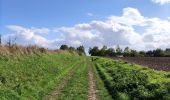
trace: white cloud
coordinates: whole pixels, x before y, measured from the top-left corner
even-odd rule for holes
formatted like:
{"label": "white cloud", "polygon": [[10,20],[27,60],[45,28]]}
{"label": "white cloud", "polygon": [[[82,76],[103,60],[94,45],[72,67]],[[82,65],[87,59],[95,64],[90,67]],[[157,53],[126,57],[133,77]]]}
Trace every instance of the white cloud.
{"label": "white cloud", "polygon": [[93,16],[93,13],[87,13],[87,16]]}
{"label": "white cloud", "polygon": [[35,33],[43,33],[47,34],[51,31],[47,28],[38,28],[32,27],[31,30]]}
{"label": "white cloud", "polygon": [[[150,18],[143,16],[142,15],[137,9],[128,7],[123,9],[123,13],[122,16],[112,16],[107,19],[108,20],[102,21],[92,21],[88,23],[79,24],[75,25],[72,27],[66,27],[58,28],[57,31],[63,33],[64,36],[65,34],[65,41],[66,41],[70,44],[72,44],[72,41],[79,41],[79,44],[83,44],[87,47],[96,45],[100,46],[105,45],[112,47],[119,44],[123,47],[128,46],[132,48],[140,50],[143,49],[153,49],[161,47],[164,48],[168,47],[169,44],[170,46],[170,22],[167,20],[163,20],[159,18]],[[136,27],[137,26],[143,29],[145,31],[142,33],[138,33]],[[147,47],[150,46],[150,48]]]}
{"label": "white cloud", "polygon": [[152,2],[157,3],[163,5],[169,3],[170,3],[170,0],[152,0]]}
{"label": "white cloud", "polygon": [[[13,25],[8,26],[9,29],[15,31],[17,35],[23,38],[23,40],[32,41],[32,42],[42,46],[49,47],[56,47],[56,45],[67,44],[73,46],[75,46],[84,45],[86,48],[94,46],[98,46],[100,47],[104,45],[106,45],[110,47],[114,47],[119,44],[119,45],[123,47],[128,46],[131,48],[139,50],[153,49],[158,48],[167,48],[170,44],[170,21],[161,19],[159,18],[149,18],[142,15],[136,8],[132,8],[128,7],[123,9],[123,12],[121,16],[112,16],[103,21],[98,20],[94,20],[88,23],[83,23],[77,24],[71,27],[62,27],[56,28],[53,30],[51,30],[47,28],[25,28],[21,26]],[[49,40],[44,37],[43,37],[41,33],[51,33],[49,32],[53,32],[57,34],[60,33],[62,37],[59,37],[53,40]],[[139,27],[139,29],[137,28],[135,27]],[[142,29],[142,31],[139,30]],[[49,35],[51,34],[46,34]]]}
{"label": "white cloud", "polygon": [[26,28],[21,26],[15,25],[10,25],[6,27],[11,30],[16,32],[15,34],[11,34],[11,36],[16,37],[17,37],[18,41],[19,41],[24,44],[24,43],[26,44],[30,43],[31,44],[36,44],[40,46],[47,47],[53,46],[51,45],[52,43],[52,41],[48,40],[44,37],[36,33],[47,33],[51,31],[47,28]]}
{"label": "white cloud", "polygon": [[170,20],[170,17],[168,17],[168,20]]}

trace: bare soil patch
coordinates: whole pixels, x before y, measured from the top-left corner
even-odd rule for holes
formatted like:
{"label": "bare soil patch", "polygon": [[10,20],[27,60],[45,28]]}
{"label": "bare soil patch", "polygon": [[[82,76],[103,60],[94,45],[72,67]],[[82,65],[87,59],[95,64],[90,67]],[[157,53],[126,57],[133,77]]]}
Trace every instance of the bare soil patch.
{"label": "bare soil patch", "polygon": [[156,70],[170,71],[170,57],[123,57],[121,58],[113,58],[116,59],[120,59],[133,63],[139,64]]}
{"label": "bare soil patch", "polygon": [[89,87],[88,96],[88,100],[97,100],[96,93],[96,81],[95,80],[93,70],[91,65],[89,68],[88,76],[89,80]]}

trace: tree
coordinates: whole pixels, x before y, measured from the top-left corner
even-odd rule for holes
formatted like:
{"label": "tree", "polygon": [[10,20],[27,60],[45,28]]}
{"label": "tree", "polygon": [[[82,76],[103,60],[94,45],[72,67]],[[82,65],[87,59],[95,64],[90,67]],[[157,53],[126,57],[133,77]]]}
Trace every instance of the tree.
{"label": "tree", "polygon": [[135,57],[138,56],[138,52],[135,50],[131,50],[131,57]]}
{"label": "tree", "polygon": [[118,55],[122,55],[122,50],[119,46],[119,44],[116,49],[116,54]]}
{"label": "tree", "polygon": [[104,45],[99,52],[100,56],[106,56],[107,54],[106,55],[107,46]]}
{"label": "tree", "polygon": [[159,49],[153,50],[153,56],[156,57],[160,57],[164,56],[164,51],[163,50],[158,48]]}
{"label": "tree", "polygon": [[69,49],[70,50],[74,51],[76,49],[74,47],[70,46]]}
{"label": "tree", "polygon": [[153,55],[153,51],[150,50],[146,52],[146,56],[152,57]]}
{"label": "tree", "polygon": [[108,56],[113,57],[117,54],[115,54],[115,50],[112,48],[110,48],[106,50],[106,55]]}
{"label": "tree", "polygon": [[89,48],[89,54],[92,56],[99,56],[99,50],[97,46],[96,46],[92,48]]}
{"label": "tree", "polygon": [[68,50],[68,46],[66,45],[61,45],[60,50]]}
{"label": "tree", "polygon": [[146,56],[146,52],[144,51],[139,51],[139,56],[145,57]]}
{"label": "tree", "polygon": [[125,57],[130,56],[131,50],[130,51],[129,47],[126,47],[124,50],[124,56],[127,56]]}
{"label": "tree", "polygon": [[85,50],[84,46],[79,46],[78,48],[77,46],[77,50],[79,54],[80,55],[85,55]]}

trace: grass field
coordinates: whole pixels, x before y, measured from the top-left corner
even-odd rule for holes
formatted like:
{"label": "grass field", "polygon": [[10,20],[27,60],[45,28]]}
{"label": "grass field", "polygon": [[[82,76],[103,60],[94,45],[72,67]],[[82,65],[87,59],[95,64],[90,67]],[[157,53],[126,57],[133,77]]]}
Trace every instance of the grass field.
{"label": "grass field", "polygon": [[80,61],[81,61],[79,56],[74,56],[66,54],[41,54],[43,55],[38,55],[24,56],[16,58],[6,58],[6,60],[0,60],[0,99],[2,100],[6,99],[7,100],[29,99],[34,100],[40,99],[53,89],[65,76],[73,67],[76,67],[74,65]]}
{"label": "grass field", "polygon": [[[134,100],[132,99],[141,100],[170,100],[170,73],[168,72],[156,71],[139,65],[127,63],[128,62],[114,60],[107,58],[93,57],[79,56],[74,54],[66,53],[48,53],[44,54],[39,54],[16,56],[1,57],[0,62],[0,100],[41,100],[45,99],[50,100],[94,100]],[[89,75],[90,71],[93,76]],[[95,86],[89,86],[93,84]]]}

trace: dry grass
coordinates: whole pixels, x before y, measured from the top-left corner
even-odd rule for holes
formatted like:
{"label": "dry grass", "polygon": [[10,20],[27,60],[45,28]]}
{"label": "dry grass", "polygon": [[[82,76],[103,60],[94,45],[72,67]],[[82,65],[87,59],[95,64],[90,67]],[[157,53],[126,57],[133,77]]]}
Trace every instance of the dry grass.
{"label": "dry grass", "polygon": [[15,45],[9,46],[5,45],[1,45],[0,48],[0,56],[9,56],[13,55],[17,56],[24,55],[39,54],[40,53],[46,53],[49,51],[47,49],[39,47],[35,45],[31,46],[25,46]]}
{"label": "dry grass", "polygon": [[46,53],[61,54],[65,54],[74,55],[78,55],[76,51],[66,50],[57,50],[59,49],[51,50],[46,48],[40,47],[39,47],[36,45],[23,46],[19,45],[14,45],[10,46],[6,45],[0,45],[0,57],[5,56],[5,57],[8,56],[19,56],[26,55],[39,54]]}

